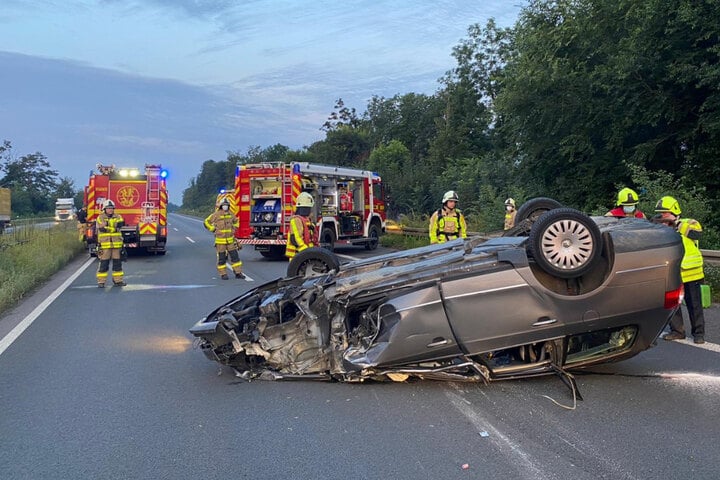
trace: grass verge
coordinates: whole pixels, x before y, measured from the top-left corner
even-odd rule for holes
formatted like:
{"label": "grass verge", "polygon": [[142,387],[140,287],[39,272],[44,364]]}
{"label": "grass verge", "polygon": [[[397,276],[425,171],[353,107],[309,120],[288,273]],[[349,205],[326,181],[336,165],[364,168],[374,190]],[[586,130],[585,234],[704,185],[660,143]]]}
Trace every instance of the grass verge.
{"label": "grass verge", "polygon": [[6,312],[28,293],[46,281],[50,276],[58,271],[77,255],[84,251],[83,244],[78,239],[77,227],[75,222],[63,222],[46,229],[40,228],[31,224],[18,229],[12,233],[0,236],[0,314]]}

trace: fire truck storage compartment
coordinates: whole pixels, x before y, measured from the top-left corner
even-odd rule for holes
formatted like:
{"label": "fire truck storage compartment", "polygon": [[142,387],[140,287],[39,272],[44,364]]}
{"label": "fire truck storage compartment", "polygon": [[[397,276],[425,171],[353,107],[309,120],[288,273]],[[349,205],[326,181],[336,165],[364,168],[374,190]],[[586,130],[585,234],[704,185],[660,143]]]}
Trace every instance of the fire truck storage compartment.
{"label": "fire truck storage compartment", "polygon": [[341,214],[340,219],[340,224],[342,231],[341,235],[363,235],[363,226],[361,218],[359,215],[347,214]]}

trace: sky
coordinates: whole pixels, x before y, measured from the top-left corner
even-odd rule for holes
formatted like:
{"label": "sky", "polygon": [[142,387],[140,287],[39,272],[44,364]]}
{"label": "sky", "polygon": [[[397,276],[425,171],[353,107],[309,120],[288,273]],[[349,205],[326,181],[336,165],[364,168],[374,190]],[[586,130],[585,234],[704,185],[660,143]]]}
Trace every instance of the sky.
{"label": "sky", "polygon": [[373,95],[385,97],[409,93],[433,94],[440,86],[437,80],[456,65],[451,50],[466,37],[468,26],[494,18],[499,26],[512,27],[525,0],[3,0],[0,12],[0,140],[10,140],[15,157],[40,151],[60,177],[73,179],[78,190],[86,184],[89,173],[98,163],[140,167],[159,163],[169,170],[170,202],[180,204],[184,190],[206,160],[226,161],[228,151],[246,153],[249,147],[282,144],[297,150],[325,137],[320,129],[339,98],[361,115]]}

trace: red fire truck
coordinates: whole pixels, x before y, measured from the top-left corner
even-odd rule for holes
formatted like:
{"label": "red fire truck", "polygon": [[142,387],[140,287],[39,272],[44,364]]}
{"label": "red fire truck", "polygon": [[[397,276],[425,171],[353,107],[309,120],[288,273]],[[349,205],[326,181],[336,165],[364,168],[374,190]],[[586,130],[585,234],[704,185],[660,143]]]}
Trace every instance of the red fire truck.
{"label": "red fire truck", "polygon": [[95,232],[95,221],[102,211],[102,203],[109,198],[116,204],[115,211],[123,217],[125,225],[121,228],[125,249],[141,249],[161,255],[166,254],[167,230],[167,206],[168,198],[166,182],[167,172],[159,165],[145,165],[144,171],[134,168],[118,168],[113,165],[107,166],[98,164],[95,171],[91,171],[88,185],[85,188],[84,203],[87,207],[87,227],[84,235],[87,248],[91,255],[95,255],[97,251],[97,238]]}
{"label": "red fire truck", "polygon": [[240,244],[252,245],[264,256],[270,258],[284,258],[290,219],[297,196],[303,191],[310,193],[316,201],[311,218],[317,222],[320,243],[331,249],[337,245],[363,244],[369,250],[377,248],[379,237],[385,232],[386,214],[382,182],[379,175],[369,171],[300,162],[287,163],[253,164],[239,165],[236,170],[234,191],[239,225],[236,235]]}

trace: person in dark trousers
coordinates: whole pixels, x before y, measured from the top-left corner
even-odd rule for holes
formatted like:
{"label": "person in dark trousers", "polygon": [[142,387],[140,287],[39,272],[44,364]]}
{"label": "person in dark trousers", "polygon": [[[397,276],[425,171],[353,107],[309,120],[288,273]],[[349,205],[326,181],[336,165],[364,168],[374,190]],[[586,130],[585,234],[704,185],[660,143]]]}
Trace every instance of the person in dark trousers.
{"label": "person in dark trousers", "polygon": [[[658,201],[655,208],[656,216],[652,218],[654,222],[663,223],[676,229],[682,238],[684,249],[684,254],[681,265],[681,273],[684,289],[684,298],[692,330],[692,335],[696,344],[701,344],[705,343],[704,337],[705,329],[704,315],[701,297],[701,285],[704,278],[703,259],[698,242],[702,233],[702,228],[699,222],[693,219],[680,219],[681,209],[676,199],[666,195]],[[679,307],[670,321],[670,332],[662,338],[669,341],[684,339],[686,335],[681,311]]]}

